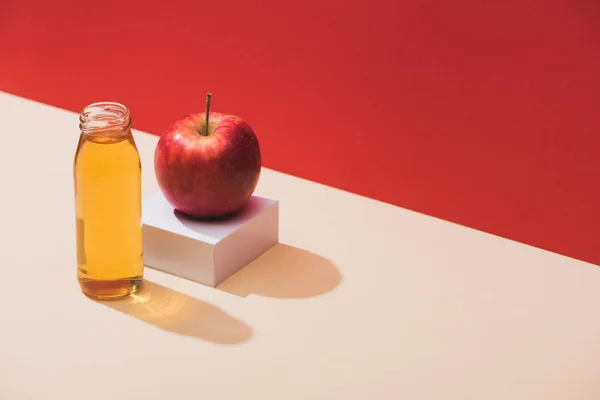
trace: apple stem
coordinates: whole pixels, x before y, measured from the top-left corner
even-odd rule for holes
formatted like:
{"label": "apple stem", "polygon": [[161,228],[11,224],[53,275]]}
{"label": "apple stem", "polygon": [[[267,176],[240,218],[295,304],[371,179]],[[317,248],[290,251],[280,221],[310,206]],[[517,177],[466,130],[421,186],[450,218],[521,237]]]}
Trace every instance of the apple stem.
{"label": "apple stem", "polygon": [[209,134],[209,121],[210,103],[212,94],[211,93],[207,93],[206,96],[206,115],[205,132],[205,136],[208,136]]}

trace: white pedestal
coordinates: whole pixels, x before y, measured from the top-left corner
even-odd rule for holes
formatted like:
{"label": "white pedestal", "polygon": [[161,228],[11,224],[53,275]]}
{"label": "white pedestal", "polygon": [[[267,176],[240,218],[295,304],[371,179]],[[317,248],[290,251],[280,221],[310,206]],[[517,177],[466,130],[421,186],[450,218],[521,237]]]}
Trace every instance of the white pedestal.
{"label": "white pedestal", "polygon": [[174,210],[161,193],[157,192],[143,200],[144,265],[207,285],[215,287],[267,250],[279,242],[278,225],[279,206],[278,201],[256,196],[252,196],[246,206],[237,214],[224,219],[212,220],[197,220],[184,215]]}

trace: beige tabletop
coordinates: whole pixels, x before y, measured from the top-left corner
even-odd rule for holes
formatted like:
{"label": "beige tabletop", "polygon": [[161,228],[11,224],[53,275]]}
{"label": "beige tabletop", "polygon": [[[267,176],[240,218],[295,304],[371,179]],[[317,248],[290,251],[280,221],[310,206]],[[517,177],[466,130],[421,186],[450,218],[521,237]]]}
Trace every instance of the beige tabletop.
{"label": "beige tabletop", "polygon": [[[256,193],[281,200],[280,243],[216,289],[146,268],[146,288],[139,298],[121,302],[96,303],[81,294],[76,279],[72,163],[78,137],[77,114],[0,92],[0,238],[1,242],[0,399],[253,399],[302,400],[323,399],[564,400],[600,399],[600,271],[596,266],[267,169],[263,173]],[[157,137],[136,130],[136,140],[142,157],[144,195],[157,191],[152,160]]]}

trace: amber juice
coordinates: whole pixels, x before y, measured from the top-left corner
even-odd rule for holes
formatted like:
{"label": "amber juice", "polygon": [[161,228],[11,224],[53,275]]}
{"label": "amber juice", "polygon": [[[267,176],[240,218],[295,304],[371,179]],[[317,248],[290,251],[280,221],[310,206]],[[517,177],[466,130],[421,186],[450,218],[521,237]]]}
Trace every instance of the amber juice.
{"label": "amber juice", "polygon": [[77,246],[78,277],[82,291],[91,298],[108,299],[124,297],[135,292],[141,283],[143,275],[142,236],[141,215],[141,168],[139,155],[130,129],[121,130],[117,128],[100,130],[92,134],[81,133],[74,164]]}

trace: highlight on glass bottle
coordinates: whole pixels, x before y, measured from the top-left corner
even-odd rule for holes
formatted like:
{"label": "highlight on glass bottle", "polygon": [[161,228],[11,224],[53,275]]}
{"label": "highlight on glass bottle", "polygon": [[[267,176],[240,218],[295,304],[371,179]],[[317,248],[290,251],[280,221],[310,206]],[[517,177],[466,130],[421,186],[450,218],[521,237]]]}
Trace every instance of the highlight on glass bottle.
{"label": "highlight on glass bottle", "polygon": [[74,160],[74,176],[78,278],[81,289],[87,296],[97,299],[115,299],[125,297],[137,291],[141,284],[143,277],[142,223],[141,166],[139,154],[131,130],[131,119],[129,109],[122,104],[111,102],[89,104],[80,112],[80,136]]}

